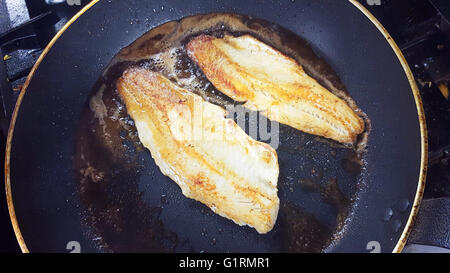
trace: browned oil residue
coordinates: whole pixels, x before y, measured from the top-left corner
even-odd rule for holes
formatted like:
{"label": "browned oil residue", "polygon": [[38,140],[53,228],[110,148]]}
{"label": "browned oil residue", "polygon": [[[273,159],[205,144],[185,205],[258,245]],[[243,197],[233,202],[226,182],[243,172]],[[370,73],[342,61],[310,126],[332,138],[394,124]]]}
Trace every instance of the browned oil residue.
{"label": "browned oil residue", "polygon": [[283,252],[298,253],[307,253],[318,252],[328,244],[332,236],[332,230],[331,230],[323,225],[312,215],[298,208],[295,205],[287,203],[280,206],[281,225],[284,231],[282,235],[284,238]]}
{"label": "browned oil residue", "polygon": [[[153,29],[119,52],[102,75],[92,91],[92,95],[81,118],[76,142],[76,167],[79,177],[79,189],[82,200],[86,208],[85,221],[91,236],[101,250],[115,252],[171,252],[181,245],[186,251],[196,251],[186,239],[180,240],[179,235],[165,227],[160,217],[161,211],[168,201],[166,196],[160,198],[160,206],[149,206],[143,199],[138,184],[140,171],[144,168],[138,158],[139,152],[146,151],[140,142],[133,121],[126,112],[126,108],[116,90],[115,82],[129,66],[140,66],[162,73],[176,84],[198,94],[206,100],[221,106],[226,106],[235,102],[215,89],[195,63],[189,59],[184,46],[192,38],[200,34],[208,34],[223,38],[225,34],[237,36],[249,34],[279,50],[297,61],[307,73],[332,92],[347,102],[366,121],[366,127],[370,129],[370,122],[363,112],[358,108],[330,66],[316,55],[309,45],[295,34],[265,21],[244,16],[229,14],[208,14],[188,17],[178,21],[171,21]],[[281,197],[280,213],[278,217],[279,227],[274,229],[275,236],[258,236],[256,240],[270,242],[274,250],[292,252],[318,252],[324,249],[333,238],[333,234],[341,229],[352,205],[351,201],[340,191],[336,180],[330,180],[326,186],[320,185],[315,181],[306,179],[304,185],[313,191],[320,192],[324,200],[337,208],[336,225],[334,230],[324,226],[310,213],[302,210],[292,199],[288,201]],[[283,155],[310,154],[313,159],[316,152],[308,148],[309,141],[324,141],[329,147],[331,156],[336,157],[336,152],[344,148],[341,144],[320,138],[307,136],[292,129],[281,130],[280,134],[299,134],[302,145],[292,144],[288,137],[279,150],[281,160]],[[344,159],[337,160],[336,165],[355,176],[359,174],[363,165],[362,157],[369,130],[359,136],[359,143],[353,148],[346,148],[349,152]],[[219,226],[220,231],[211,246],[218,247],[225,230]],[[285,179],[285,171],[280,163],[280,181],[293,179]],[[215,217],[212,212],[208,217]]]}
{"label": "browned oil residue", "polygon": [[[127,129],[127,138],[135,141],[133,145],[139,146],[135,132],[131,125],[127,123],[127,119],[123,112],[118,115],[118,119],[124,119],[120,122],[109,117],[104,117],[104,122],[100,122],[91,111],[86,111],[83,116],[77,145],[76,158],[79,180],[79,190],[82,202],[86,205],[85,220],[86,224],[92,228],[92,234],[88,235],[97,243],[100,249],[107,252],[171,252],[178,242],[176,234],[165,230],[159,218],[161,207],[149,207],[142,201],[135,177],[140,167],[130,148],[123,145],[124,134],[119,134]],[[111,96],[112,92],[104,93],[103,100],[109,110],[114,109],[110,106],[115,103],[115,98]]]}

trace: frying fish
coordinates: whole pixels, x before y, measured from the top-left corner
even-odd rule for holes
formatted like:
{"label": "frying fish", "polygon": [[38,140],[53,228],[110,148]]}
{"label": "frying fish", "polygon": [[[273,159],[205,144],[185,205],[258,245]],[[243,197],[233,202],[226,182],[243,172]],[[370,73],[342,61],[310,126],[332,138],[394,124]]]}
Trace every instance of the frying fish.
{"label": "frying fish", "polygon": [[191,40],[186,47],[189,55],[200,67],[208,79],[217,89],[235,100],[241,102],[245,102],[244,106],[252,110],[260,111],[270,119],[274,120],[311,134],[322,136],[344,143],[353,143],[357,135],[364,131],[364,122],[343,100],[334,95],[305,73],[302,67],[294,60],[249,35],[235,37],[226,35],[223,39],[207,35],[199,35]]}
{"label": "frying fish", "polygon": [[272,229],[277,217],[279,206],[279,199],[277,195],[277,183],[279,172],[277,155],[274,149],[267,144],[251,139],[232,119],[227,119],[225,110],[204,100],[199,96],[175,85],[161,74],[142,68],[131,68],[126,70],[116,84],[118,90],[125,103],[129,115],[133,118],[141,141],[150,151],[152,156],[164,175],[168,176],[178,184],[185,196],[199,201],[211,208],[216,213],[231,220],[240,225],[248,225],[255,228],[260,233],[267,233]]}

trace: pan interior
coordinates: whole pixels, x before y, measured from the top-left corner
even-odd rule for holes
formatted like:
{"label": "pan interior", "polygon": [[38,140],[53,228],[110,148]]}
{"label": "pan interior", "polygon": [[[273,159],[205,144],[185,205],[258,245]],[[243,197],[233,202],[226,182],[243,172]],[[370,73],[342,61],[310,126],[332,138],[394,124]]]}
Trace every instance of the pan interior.
{"label": "pan interior", "polygon": [[[357,204],[358,194],[364,183],[364,152],[369,130],[360,136],[356,146],[348,147],[326,139],[301,132],[285,125],[279,124],[279,144],[277,148],[280,170],[278,185],[280,209],[276,225],[269,234],[261,235],[251,228],[236,225],[232,221],[217,215],[201,203],[184,197],[179,188],[171,179],[163,175],[155,164],[148,150],[140,143],[135,126],[115,88],[115,82],[125,69],[131,66],[141,66],[164,74],[175,83],[202,96],[207,101],[225,107],[236,103],[215,89],[192,60],[188,58],[184,46],[191,38],[203,33],[216,36],[250,34],[293,58],[304,67],[305,71],[332,92],[343,99],[365,119],[366,128],[370,128],[369,120],[353,101],[333,69],[316,55],[309,44],[297,35],[275,24],[262,20],[234,14],[209,14],[187,17],[179,21],[172,21],[154,28],[118,53],[94,86],[79,123],[76,144],[76,168],[78,176],[80,196],[85,207],[84,220],[88,236],[95,240],[100,250],[118,252],[320,252],[339,239],[352,215],[352,209]],[[246,117],[246,125],[251,121]]]}

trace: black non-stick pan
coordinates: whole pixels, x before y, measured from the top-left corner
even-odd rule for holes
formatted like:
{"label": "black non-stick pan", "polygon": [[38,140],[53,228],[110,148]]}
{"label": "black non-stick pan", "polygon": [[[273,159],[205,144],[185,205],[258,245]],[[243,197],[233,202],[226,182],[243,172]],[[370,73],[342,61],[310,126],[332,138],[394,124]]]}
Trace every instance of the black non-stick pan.
{"label": "black non-stick pan", "polygon": [[[19,244],[24,252],[67,252],[74,249],[84,252],[328,252],[397,252],[402,250],[417,212],[425,181],[427,147],[425,122],[420,98],[411,72],[396,44],[375,18],[357,1],[314,0],[278,1],[233,1],[172,0],[168,1],[93,1],[77,14],[56,36],[47,47],[31,72],[18,99],[9,130],[5,164],[7,198],[12,222]],[[250,25],[264,25],[284,35],[285,42],[301,50],[308,72],[319,72],[319,81],[345,89],[367,116],[368,143],[363,152],[280,125],[280,144],[277,150],[280,168],[279,182],[280,211],[274,230],[262,236],[249,227],[242,227],[213,213],[201,203],[185,198],[176,184],[160,172],[149,152],[135,139],[124,136],[120,130],[106,131],[115,139],[121,139],[125,150],[118,156],[101,141],[105,133],[98,128],[98,119],[93,117],[89,102],[101,84],[117,76],[126,63],[104,72],[116,54],[150,29],[167,22],[190,16],[212,13],[239,14]],[[102,97],[107,107],[118,107],[120,100],[112,89]],[[134,128],[125,110],[121,119]]]}

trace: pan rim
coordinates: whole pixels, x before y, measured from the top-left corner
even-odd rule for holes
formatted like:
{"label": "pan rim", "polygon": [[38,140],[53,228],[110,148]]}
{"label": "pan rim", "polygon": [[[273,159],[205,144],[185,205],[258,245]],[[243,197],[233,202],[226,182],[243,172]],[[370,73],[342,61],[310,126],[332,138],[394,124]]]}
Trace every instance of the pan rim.
{"label": "pan rim", "polygon": [[[400,237],[392,252],[396,253],[400,253],[404,247],[414,224],[424,192],[428,159],[428,143],[427,130],[425,116],[421,97],[412,72],[401,50],[385,28],[371,12],[356,0],[347,0],[352,4],[372,22],[382,34],[393,50],[402,66],[410,85],[416,105],[420,128],[421,138],[421,159],[418,183],[414,200],[410,214]],[[45,48],[34,65],[27,78],[21,90],[14,108],[10,122],[7,139],[5,153],[5,186],[9,215],[17,241],[23,253],[29,253],[29,250],[22,235],[15,212],[12,195],[10,173],[10,163],[12,143],[15,125],[23,98],[32,79],[41,62],[56,42],[69,27],[73,23],[100,0],[92,0],[68,21],[56,34]]]}
{"label": "pan rim", "polygon": [[73,23],[90,8],[101,0],[93,0],[85,6],[70,19],[56,34],[45,48],[30,71],[17,99],[11,119],[8,131],[5,153],[5,185],[8,209],[11,221],[15,235],[22,252],[25,253],[29,253],[29,250],[22,235],[15,212],[12,195],[10,175],[10,159],[12,143],[15,125],[20,107],[24,96],[34,74],[42,61],[56,42],[68,28]]}
{"label": "pan rim", "polygon": [[400,62],[404,70],[410,84],[416,105],[420,128],[421,138],[421,159],[419,177],[416,193],[410,214],[406,224],[398,241],[392,252],[395,253],[399,253],[403,250],[416,218],[424,192],[425,187],[428,159],[428,138],[425,115],[421,96],[414,77],[409,65],[400,49],[390,34],[372,13],[360,3],[355,0],[348,0],[357,8],[372,22],[383,35],[393,50]]}

